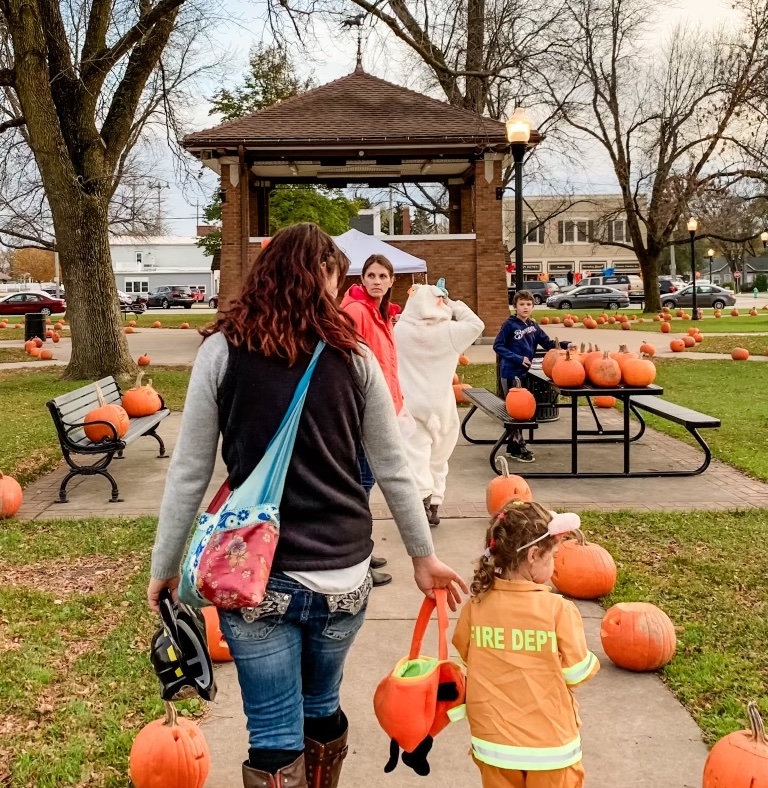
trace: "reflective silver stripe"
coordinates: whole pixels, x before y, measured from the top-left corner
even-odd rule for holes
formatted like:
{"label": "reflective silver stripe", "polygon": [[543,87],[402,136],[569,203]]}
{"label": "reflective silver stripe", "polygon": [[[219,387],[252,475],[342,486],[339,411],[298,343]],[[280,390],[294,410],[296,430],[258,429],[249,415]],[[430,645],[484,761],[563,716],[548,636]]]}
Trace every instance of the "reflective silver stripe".
{"label": "reflective silver stripe", "polygon": [[521,747],[516,747],[488,742],[472,736],[472,750],[477,759],[489,765],[499,768],[532,771],[544,771],[565,768],[581,761],[582,757],[581,741],[579,737],[569,744],[558,747],[543,747],[539,748]]}
{"label": "reflective silver stripe", "polygon": [[588,655],[581,661],[575,665],[568,668],[563,668],[562,673],[566,683],[570,685],[577,684],[584,680],[591,673],[594,668],[597,658],[592,652],[588,652]]}
{"label": "reflective silver stripe", "polygon": [[447,714],[451,722],[456,722],[466,718],[467,714],[466,708],[466,704],[462,704],[448,710]]}

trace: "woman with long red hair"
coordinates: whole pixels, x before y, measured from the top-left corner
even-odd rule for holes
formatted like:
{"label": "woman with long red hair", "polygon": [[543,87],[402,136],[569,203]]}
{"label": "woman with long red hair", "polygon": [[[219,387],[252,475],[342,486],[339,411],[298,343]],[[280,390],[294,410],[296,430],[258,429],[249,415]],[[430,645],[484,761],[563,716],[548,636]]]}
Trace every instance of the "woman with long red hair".
{"label": "woman with long red hair", "polygon": [[435,588],[447,588],[453,608],[467,584],[435,556],[425,512],[405,459],[392,398],[377,361],[358,340],[353,324],[337,307],[338,284],[347,273],[349,261],[326,233],[313,224],[299,224],[278,232],[253,266],[238,298],[211,329],[207,329],[192,372],[179,437],[170,466],[153,550],[148,602],[157,611],[160,591],[166,587],[177,593],[180,559],[214,469],[219,438],[231,488],[237,488],[258,464],[280,424],[318,342],[325,342],[310,382],[280,504],[280,535],[264,600],[258,607],[219,611],[221,628],[236,664],[249,734],[249,755],[243,766],[244,788],[327,786],[337,786],[346,749],[348,722],[338,703],[344,660],[363,620],[371,586],[370,567],[372,519],[357,467],[358,448],[363,445],[413,564],[417,587],[429,596]]}

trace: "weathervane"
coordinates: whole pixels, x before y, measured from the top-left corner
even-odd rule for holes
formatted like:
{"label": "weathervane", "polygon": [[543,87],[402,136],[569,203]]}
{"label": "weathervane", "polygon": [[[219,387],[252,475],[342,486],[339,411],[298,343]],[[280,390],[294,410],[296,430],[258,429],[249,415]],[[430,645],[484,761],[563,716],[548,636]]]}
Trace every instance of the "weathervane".
{"label": "weathervane", "polygon": [[362,60],[362,38],[363,22],[365,18],[365,14],[358,14],[354,16],[345,18],[341,23],[342,27],[347,28],[358,27],[357,58],[355,72],[359,73],[363,71]]}

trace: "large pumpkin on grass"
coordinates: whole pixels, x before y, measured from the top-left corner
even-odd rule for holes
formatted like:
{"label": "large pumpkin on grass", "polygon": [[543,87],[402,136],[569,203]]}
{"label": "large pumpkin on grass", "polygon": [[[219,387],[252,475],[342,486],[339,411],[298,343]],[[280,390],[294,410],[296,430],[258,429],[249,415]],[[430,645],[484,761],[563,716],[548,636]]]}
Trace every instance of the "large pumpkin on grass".
{"label": "large pumpkin on grass", "polygon": [[534,396],[528,389],[522,388],[519,379],[515,378],[514,385],[510,387],[505,400],[505,404],[507,412],[512,419],[518,421],[529,421],[535,416],[536,410],[536,401]]}
{"label": "large pumpkin on grass", "polygon": [[106,439],[114,439],[114,432],[110,429],[109,424],[113,425],[119,439],[127,433],[129,426],[129,417],[124,408],[116,404],[106,404],[100,387],[96,387],[99,406],[86,413],[84,431],[89,440],[96,442]]}
{"label": "large pumpkin on grass", "polygon": [[580,599],[594,599],[608,595],[613,591],[617,577],[617,570],[615,562],[609,552],[599,545],[587,541],[582,531],[578,530],[573,532],[574,538],[563,539],[554,560],[554,570],[551,581],[561,592],[569,596]]}
{"label": "large pumpkin on grass", "polygon": [[601,642],[608,657],[617,665],[626,669],[636,671],[654,671],[666,665],[673,657],[676,646],[676,637],[674,627],[668,616],[654,604],[639,602],[628,602],[615,604],[606,612],[601,625]]}
{"label": "large pumpkin on grass", "polygon": [[748,360],[749,356],[749,351],[744,348],[734,348],[732,351],[731,356],[733,360],[742,361]]}
{"label": "large pumpkin on grass", "polygon": [[144,373],[140,371],[135,382],[134,387],[126,391],[122,398],[122,405],[129,417],[134,418],[152,415],[158,412],[163,406],[163,402],[162,398],[152,386],[150,380],[148,386],[142,386],[142,380]]}
{"label": "large pumpkin on grass", "polygon": [[509,501],[516,499],[527,501],[533,500],[531,491],[526,481],[519,476],[510,474],[506,457],[496,457],[496,463],[503,473],[488,483],[486,491],[486,502],[488,513],[492,516],[498,514]]}
{"label": "large pumpkin on grass", "polygon": [[768,788],[768,744],[763,723],[757,705],[753,702],[749,702],[747,712],[750,729],[733,732],[719,740],[711,750],[705,764],[702,784],[703,788]]}
{"label": "large pumpkin on grass", "polygon": [[203,788],[210,769],[210,752],[206,741],[198,725],[183,718],[178,718],[174,705],[165,701],[166,715],[164,719],[155,720],[144,727],[135,738],[131,749],[129,761],[129,777],[136,788]]}
{"label": "large pumpkin on grass", "polygon": [[663,322],[661,325],[660,329],[662,333],[669,333],[671,332],[671,328],[668,322]]}
{"label": "large pumpkin on grass", "polygon": [[616,406],[617,400],[614,396],[596,396],[593,400],[596,407],[601,408],[612,408]]}
{"label": "large pumpkin on grass", "polygon": [[640,353],[651,357],[655,355],[655,346],[646,342],[640,345]]}
{"label": "large pumpkin on grass", "polygon": [[674,339],[670,341],[670,349],[674,352],[681,352],[685,350],[685,342],[681,339]]}
{"label": "large pumpkin on grass", "polygon": [[13,517],[21,507],[23,500],[23,492],[21,487],[15,479],[9,476],[5,476],[0,471],[0,519]]}

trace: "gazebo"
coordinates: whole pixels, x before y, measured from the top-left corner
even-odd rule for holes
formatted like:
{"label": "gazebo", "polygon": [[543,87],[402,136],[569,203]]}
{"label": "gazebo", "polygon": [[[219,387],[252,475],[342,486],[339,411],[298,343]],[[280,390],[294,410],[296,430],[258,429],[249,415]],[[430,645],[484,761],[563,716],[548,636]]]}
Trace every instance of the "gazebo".
{"label": "gazebo", "polygon": [[[265,109],[185,137],[184,147],[221,176],[222,227],[220,303],[226,303],[238,290],[244,276],[259,255],[261,239],[269,235],[269,192],[279,184],[323,184],[333,187],[361,184],[379,188],[396,182],[445,184],[450,197],[449,230],[447,234],[385,236],[387,242],[427,262],[429,282],[444,276],[452,298],[464,299],[486,323],[486,336],[494,336],[508,313],[504,247],[502,240],[502,203],[496,191],[502,184],[502,168],[509,153],[504,124],[372,76],[358,66],[352,74]],[[393,298],[403,304],[410,277],[394,289]]]}

